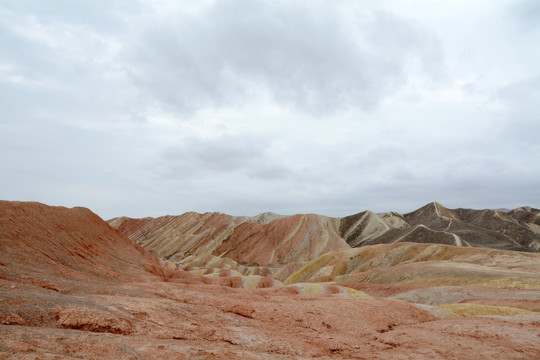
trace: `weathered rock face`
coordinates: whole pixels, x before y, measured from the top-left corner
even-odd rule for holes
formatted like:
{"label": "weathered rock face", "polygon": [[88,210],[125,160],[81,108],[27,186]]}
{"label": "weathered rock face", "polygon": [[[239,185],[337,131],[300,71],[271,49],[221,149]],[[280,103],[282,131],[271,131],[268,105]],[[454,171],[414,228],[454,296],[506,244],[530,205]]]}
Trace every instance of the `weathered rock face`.
{"label": "weathered rock face", "polygon": [[[36,203],[0,201],[0,253],[2,257],[2,278],[14,281],[27,280],[38,274],[45,275],[40,279],[63,278],[120,280],[135,279],[148,275],[147,270],[159,266],[159,261],[118,231],[112,228],[88,209],[78,208],[51,207]],[[35,282],[42,282],[45,287],[47,281],[36,278]]]}
{"label": "weathered rock face", "polygon": [[360,213],[346,217],[341,219],[339,233],[351,247],[359,247],[372,240],[377,238],[391,230],[396,229],[409,228],[410,226],[403,217],[402,215],[395,213],[374,213],[370,211],[365,211]]}
{"label": "weathered rock face", "polygon": [[355,247],[364,245],[383,244],[401,242],[436,243],[466,247],[475,247],[522,251],[538,251],[540,247],[540,237],[536,223],[540,223],[540,217],[535,216],[539,210],[528,208],[519,208],[506,214],[498,210],[447,209],[439,203],[433,202],[413,212],[401,215],[393,213],[374,214],[369,216],[368,212],[342,219],[341,234],[351,246]]}
{"label": "weathered rock face", "polygon": [[220,213],[207,213],[201,214],[193,212],[189,212],[179,216],[165,216],[154,219],[150,218],[142,219],[116,218],[109,221],[110,225],[122,231],[134,241],[142,246],[156,256],[172,260],[179,260],[190,255],[196,255],[211,254],[237,226],[249,220],[249,217],[236,217]]}
{"label": "weathered rock face", "polygon": [[217,256],[226,256],[240,263],[259,265],[282,265],[293,261],[306,262],[326,252],[350,248],[337,233],[339,220],[312,214],[305,215],[283,216],[271,213],[263,213],[251,218],[247,217],[236,217],[220,213],[210,213],[200,214],[192,212],[177,216],[166,216],[155,219],[140,219],[116,218],[109,221],[110,225],[122,231],[134,241],[155,255],[175,262],[191,255],[196,256],[210,254]]}
{"label": "weathered rock face", "polygon": [[540,210],[529,207],[521,207],[508,212],[507,214],[518,221],[520,224],[524,224],[528,225],[531,230],[537,234],[540,234]]}
{"label": "weathered rock face", "polygon": [[349,248],[345,241],[335,233],[335,221],[327,217],[316,215],[296,215],[274,220],[267,224],[262,224],[246,222],[235,229],[224,242],[221,246],[216,249],[215,254],[228,257],[243,263],[257,265],[282,265],[292,262],[306,262],[326,252],[340,250]]}
{"label": "weathered rock face", "polygon": [[[285,286],[261,275],[229,276],[231,271],[240,271],[243,266],[230,260],[209,255],[194,255],[184,259],[183,266],[209,270],[213,266],[228,267],[229,275],[201,276],[174,269],[180,262],[161,262],[102,221],[87,209],[67,209],[32,203],[0,202],[0,358],[117,359],[140,358],[201,359],[367,359],[421,359],[446,358],[469,359],[472,353],[478,359],[531,359],[540,358],[537,310],[532,287],[524,287],[526,276],[538,276],[535,254],[530,254],[416,244],[377,245],[341,251],[323,261],[318,258],[313,261],[337,269],[344,283],[295,283]],[[520,303],[516,302],[515,290],[480,286],[464,289],[457,286],[424,286],[422,282],[393,281],[395,273],[385,278],[384,271],[415,264],[445,268],[447,276],[453,270],[476,267],[485,272],[518,274]],[[356,272],[385,280],[377,284],[352,279]],[[390,301],[380,297],[392,296],[406,301]],[[355,287],[377,294],[375,299]],[[359,251],[356,261],[347,252]],[[438,302],[436,289],[441,298],[455,300]],[[507,281],[496,286],[509,287]],[[407,301],[424,302],[417,306]]]}

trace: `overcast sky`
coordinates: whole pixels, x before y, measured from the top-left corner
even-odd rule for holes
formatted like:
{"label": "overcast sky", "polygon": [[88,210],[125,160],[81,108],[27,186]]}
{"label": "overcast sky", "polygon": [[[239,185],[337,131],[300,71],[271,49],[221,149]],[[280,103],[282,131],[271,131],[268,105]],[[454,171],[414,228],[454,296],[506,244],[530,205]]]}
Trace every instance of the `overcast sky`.
{"label": "overcast sky", "polygon": [[0,199],[29,200],[55,205],[88,207],[105,219],[122,215],[137,217],[179,214],[188,211],[218,211],[236,215],[254,215],[265,210],[288,214],[309,212],[341,217],[365,210],[409,212],[433,200],[451,208],[512,208],[525,205],[540,207],[540,0],[362,1],[249,1],[245,0],[193,1],[0,0]]}

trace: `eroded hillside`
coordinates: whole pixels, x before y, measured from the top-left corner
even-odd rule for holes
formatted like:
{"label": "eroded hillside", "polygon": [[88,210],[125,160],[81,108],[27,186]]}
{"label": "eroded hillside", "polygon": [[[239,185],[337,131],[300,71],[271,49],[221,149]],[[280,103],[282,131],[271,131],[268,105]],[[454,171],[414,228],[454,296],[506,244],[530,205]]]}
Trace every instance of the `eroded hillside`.
{"label": "eroded hillside", "polygon": [[[533,359],[539,357],[540,301],[540,254],[431,244],[404,243],[373,245],[350,250],[349,245],[332,248],[331,229],[339,233],[341,221],[335,219],[307,215],[302,221],[276,226],[274,220],[291,221],[278,216],[261,216],[238,234],[238,242],[225,232],[242,226],[226,216],[214,216],[213,225],[208,225],[211,214],[182,221],[193,235],[185,244],[197,236],[202,246],[189,245],[194,249],[205,249],[201,238],[215,236],[223,240],[212,251],[229,244],[269,242],[277,255],[281,244],[265,238],[260,233],[290,237],[292,249],[299,247],[310,256],[273,257],[279,265],[247,265],[224,256],[215,256],[206,250],[181,256],[176,247],[174,259],[158,259],[143,248],[86,209],[53,207],[41,204],[2,201],[0,205],[0,358],[109,359],[113,358],[228,359],[306,359],[310,358],[369,359],[431,359],[436,358],[477,359]],[[122,230],[136,235],[141,226],[159,235],[151,219],[127,222],[124,218]],[[272,258],[264,254],[260,263],[269,263]],[[153,248],[164,252],[175,247],[166,246]],[[238,256],[253,256],[251,252],[237,251]],[[169,235],[181,228],[170,226]],[[268,251],[266,244],[257,251]]]}
{"label": "eroded hillside", "polygon": [[209,255],[228,258],[242,265],[251,266],[266,266],[270,269],[284,266],[297,269],[302,265],[327,252],[369,245],[406,242],[443,244],[464,247],[536,252],[540,249],[540,211],[532,208],[519,208],[506,213],[496,210],[448,209],[434,202],[412,212],[403,214],[393,212],[377,213],[366,211],[342,218],[334,218],[312,214],[284,216],[266,212],[255,217],[237,217],[219,213],[200,214],[191,212],[178,216],[167,216],[156,218],[132,219],[124,217],[112,219],[109,223],[146,249],[159,257],[177,262],[189,256],[204,256]]}

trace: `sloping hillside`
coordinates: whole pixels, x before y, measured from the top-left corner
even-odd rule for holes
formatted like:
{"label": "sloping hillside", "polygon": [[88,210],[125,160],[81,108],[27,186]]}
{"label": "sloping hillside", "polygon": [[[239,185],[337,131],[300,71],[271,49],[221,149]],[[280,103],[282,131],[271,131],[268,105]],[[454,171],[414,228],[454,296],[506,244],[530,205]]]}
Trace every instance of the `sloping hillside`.
{"label": "sloping hillside", "polygon": [[308,263],[284,280],[284,284],[292,284],[302,282],[316,283],[320,282],[334,283],[364,291],[374,296],[383,296],[427,305],[460,304],[462,311],[466,308],[465,303],[472,304],[503,307],[503,309],[474,307],[477,311],[501,315],[506,311],[512,312],[512,308],[536,312],[540,312],[540,254],[475,248],[464,248],[435,244],[397,243],[368,246],[326,254]]}
{"label": "sloping hillside", "polygon": [[[243,267],[234,261],[209,255],[185,257],[186,266],[194,267],[212,265],[230,268],[228,272],[200,275],[172,269],[177,263],[160,261],[104,222],[89,210],[80,208],[69,209],[33,203],[0,202],[0,358],[89,359],[167,358],[174,359],[327,359],[397,359],[470,358],[472,350],[475,357],[487,359],[538,358],[538,322],[534,302],[526,303],[531,291],[521,287],[522,303],[512,302],[516,295],[503,289],[497,294],[465,289],[478,298],[466,297],[468,303],[448,302],[430,305],[422,299],[435,296],[435,288],[447,298],[450,291],[443,287],[414,284],[403,291],[406,286],[357,281],[363,285],[397,287],[387,292],[402,296],[404,302],[385,299],[386,295],[374,298],[354,288],[354,284],[291,283],[288,287],[259,275],[230,276]],[[502,264],[521,253],[490,251],[491,263],[485,259],[486,250],[463,248],[446,260],[448,251],[431,244],[434,250],[406,249],[407,243],[343,250],[325,264],[342,268],[348,251],[368,251],[362,258],[373,264],[363,272],[383,279],[396,277],[394,271],[386,278],[384,272],[415,259],[417,263],[442,262],[459,273],[462,262],[472,267],[476,256],[483,272],[489,268],[497,276]],[[524,274],[535,270],[533,254],[521,254],[516,268],[506,270]],[[316,229],[309,217],[303,220],[308,229]],[[362,263],[351,262],[350,269],[359,270]],[[340,276],[353,276],[345,269]],[[408,303],[420,299],[423,305]],[[369,272],[378,269],[378,274]]]}
{"label": "sloping hillside", "polygon": [[332,218],[315,214],[284,216],[272,213],[265,213],[252,217],[243,216],[237,217],[219,213],[209,213],[201,214],[189,212],[179,216],[165,216],[157,218],[130,219],[125,217],[112,219],[109,223],[146,249],[158,256],[173,261],[179,261],[188,256],[226,256],[241,264],[274,266],[294,263],[302,264],[328,251],[371,245],[405,242],[446,244],[456,246],[521,251],[540,251],[540,211],[532,208],[519,208],[506,213],[496,210],[448,209],[434,201],[413,212],[402,214],[393,212],[377,213],[366,211],[342,218]]}
{"label": "sloping hillside", "polygon": [[[522,251],[538,251],[540,247],[540,234],[536,232],[535,221],[540,222],[533,214],[533,209],[507,213],[496,210],[448,209],[438,203],[433,202],[415,211],[401,215],[393,213],[376,214],[370,221],[359,222],[354,225],[360,229],[355,231],[353,227],[342,227],[342,234],[351,246],[380,244],[402,242],[435,243],[454,245],[460,247],[475,247]],[[370,227],[377,227],[378,231],[365,232]],[[341,219],[344,224],[350,222],[349,218]],[[385,226],[380,225],[385,218],[392,220],[384,222]]]}
{"label": "sloping hillside", "polygon": [[116,218],[109,221],[110,225],[122,231],[134,241],[155,255],[174,261],[178,261],[190,255],[199,256],[210,254],[217,256],[226,256],[241,263],[257,265],[281,265],[291,262],[306,262],[326,252],[349,248],[345,241],[338,235],[339,220],[317,215],[298,215],[286,217],[271,213],[265,213],[252,217],[237,217],[219,213],[209,213],[201,214],[190,212],[179,216],[165,216],[154,219],[148,218],[142,219]]}
{"label": "sloping hillside", "polygon": [[515,288],[540,290],[540,254],[473,248],[465,248],[436,244],[396,243],[361,247],[325,254],[309,263],[286,280],[285,283],[332,281],[347,281],[353,278],[361,280],[366,283],[395,284],[408,286],[445,285],[473,285],[477,286]]}
{"label": "sloping hillside", "polygon": [[118,231],[107,225],[103,220],[86,208],[76,208],[52,207],[37,203],[0,201],[0,253],[2,257],[0,268],[2,278],[14,281],[22,281],[43,278],[94,280],[99,279],[108,280],[139,280],[158,270],[160,266],[157,259]]}
{"label": "sloping hillside", "polygon": [[293,262],[305,262],[315,258],[327,252],[350,248],[345,241],[336,234],[336,221],[329,218],[317,215],[295,215],[274,220],[267,224],[263,224],[247,222],[237,227],[228,237],[221,246],[214,251],[216,255],[225,256],[242,263],[258,265],[282,265]]}

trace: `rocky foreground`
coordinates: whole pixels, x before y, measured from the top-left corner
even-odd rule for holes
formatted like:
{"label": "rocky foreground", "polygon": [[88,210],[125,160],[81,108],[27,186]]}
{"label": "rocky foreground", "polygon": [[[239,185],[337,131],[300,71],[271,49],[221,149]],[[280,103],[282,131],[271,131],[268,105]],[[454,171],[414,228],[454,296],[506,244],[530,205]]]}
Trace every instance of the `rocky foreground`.
{"label": "rocky foreground", "polygon": [[[540,359],[540,253],[500,250],[508,246],[535,248],[535,212],[527,210],[518,216],[501,213],[504,222],[492,222],[466,211],[447,213],[435,203],[427,211],[432,218],[427,225],[414,220],[425,216],[419,213],[406,215],[385,223],[378,235],[361,224],[363,220],[378,214],[365,214],[346,221],[312,215],[298,215],[294,221],[271,213],[252,219],[193,213],[181,221],[165,217],[158,226],[155,219],[116,219],[117,231],[86,208],[49,207],[40,203],[0,202],[0,358],[31,359],[309,359],[313,358],[374,359]],[[459,237],[462,244],[444,245],[426,241],[408,242],[421,227]],[[352,238],[359,239],[352,231],[373,236],[363,242],[375,242],[390,231],[401,233],[399,241],[351,248]],[[493,249],[474,246],[473,230],[481,233],[480,242],[495,238]],[[159,259],[145,249],[167,259]]]}

